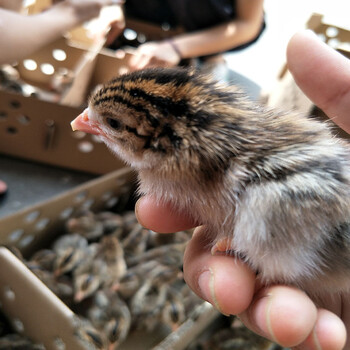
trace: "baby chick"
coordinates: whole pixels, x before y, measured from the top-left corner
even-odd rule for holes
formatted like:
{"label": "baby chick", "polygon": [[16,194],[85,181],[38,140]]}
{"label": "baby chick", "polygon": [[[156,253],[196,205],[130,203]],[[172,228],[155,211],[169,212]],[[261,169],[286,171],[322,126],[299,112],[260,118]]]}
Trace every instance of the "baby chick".
{"label": "baby chick", "polygon": [[104,232],[104,230],[102,222],[98,221],[93,213],[89,211],[87,211],[76,217],[70,218],[66,223],[66,227],[68,232],[75,233],[79,234],[84,237],[90,241],[92,240],[96,240],[102,236]]}
{"label": "baby chick", "polygon": [[141,263],[132,267],[128,269],[126,273],[119,279],[118,283],[114,284],[114,290],[118,292],[121,297],[126,300],[133,296],[147,278],[148,274],[160,264],[154,260],[150,260]]}
{"label": "baby chick", "polygon": [[31,258],[30,257],[30,262],[38,264],[41,268],[46,269],[44,270],[52,271],[54,267],[54,265],[57,255],[53,250],[49,249],[41,249],[33,254]]}
{"label": "baby chick", "polygon": [[328,125],[294,112],[275,111],[252,103],[236,87],[220,85],[207,77],[189,70],[156,68],[135,72],[115,78],[92,95],[87,109],[71,123],[73,129],[98,135],[112,151],[138,170],[141,194],[150,194],[160,202],[171,202],[180,211],[192,214],[194,222],[204,224],[214,252],[218,250],[229,251],[243,259],[257,272],[263,283],[283,283],[297,286],[314,296],[332,292],[348,291],[350,287],[350,154],[348,144],[332,135]]}
{"label": "baby chick", "polygon": [[99,289],[102,284],[102,279],[100,275],[98,274],[85,273],[74,277],[74,299],[75,303],[79,303],[83,300],[91,296]]}
{"label": "baby chick", "polygon": [[35,344],[29,339],[24,336],[17,334],[8,334],[6,335],[1,337],[0,340],[0,350],[24,350],[22,349],[31,350],[45,350],[45,349],[44,345],[40,344]]}
{"label": "baby chick", "polygon": [[117,285],[120,278],[126,273],[127,267],[124,258],[123,250],[119,241],[115,236],[109,235],[103,237],[98,245],[92,259],[85,263],[84,266],[75,270],[74,275],[75,301],[80,302],[84,299],[94,294],[99,288],[104,287],[113,289],[115,284]]}
{"label": "baby chick", "polygon": [[59,276],[63,274],[71,272],[74,269],[83,261],[84,257],[84,251],[81,249],[72,247],[68,247],[64,250],[60,250],[56,257],[55,261],[54,262],[54,274],[55,276]]}
{"label": "baby chick", "polygon": [[73,234],[67,234],[60,237],[55,241],[53,245],[53,249],[55,253],[60,253],[58,252],[63,251],[70,247],[78,249],[84,249],[88,246],[88,242],[86,238],[82,237],[81,235],[72,233]]}
{"label": "baby chick", "polygon": [[154,269],[147,274],[142,285],[133,296],[130,301],[130,306],[131,312],[137,323],[138,328],[144,328],[150,331],[154,330],[161,320],[162,312],[167,300],[168,291],[172,282],[178,278],[179,270],[175,267],[158,264]]}
{"label": "baby chick", "polygon": [[168,294],[167,300],[163,308],[162,313],[162,322],[166,325],[173,331],[174,331],[186,320],[185,306],[182,299],[181,301],[181,294],[173,289],[169,289]]}
{"label": "baby chick", "polygon": [[127,267],[124,257],[124,251],[122,246],[118,238],[112,235],[108,235],[103,237],[100,242],[101,242],[101,249],[99,253],[96,258],[101,260],[105,262],[107,268],[106,272],[108,275],[112,283],[116,282],[126,273]]}
{"label": "baby chick", "polygon": [[101,212],[96,214],[96,219],[101,222],[103,226],[104,234],[112,234],[118,238],[122,235],[123,231],[124,220],[122,215],[111,212],[105,211],[107,212]]}
{"label": "baby chick", "polygon": [[77,321],[75,332],[75,336],[80,339],[87,349],[102,350],[106,349],[106,340],[104,334],[100,331],[93,327],[91,323],[86,319],[79,317]]}
{"label": "baby chick", "polygon": [[97,292],[94,297],[93,306],[88,311],[88,318],[96,328],[101,330],[105,335],[109,344],[107,349],[114,349],[126,339],[131,325],[131,315],[127,304],[114,292],[105,289]]}
{"label": "baby chick", "polygon": [[122,243],[125,253],[130,256],[138,255],[144,253],[147,247],[147,241],[149,234],[149,230],[145,229],[139,224],[135,224],[134,228],[130,231],[128,235],[123,239]]}

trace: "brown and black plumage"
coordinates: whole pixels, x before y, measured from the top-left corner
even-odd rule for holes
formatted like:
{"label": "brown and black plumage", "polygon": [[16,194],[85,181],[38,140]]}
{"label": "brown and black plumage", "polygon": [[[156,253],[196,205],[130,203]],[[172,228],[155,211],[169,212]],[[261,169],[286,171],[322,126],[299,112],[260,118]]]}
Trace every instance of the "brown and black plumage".
{"label": "brown and black plumage", "polygon": [[294,112],[274,111],[250,102],[236,87],[222,86],[209,78],[188,70],[176,69],[149,69],[118,77],[105,85],[90,98],[88,109],[72,122],[72,128],[99,135],[112,151],[138,170],[141,193],[149,194],[161,201],[170,201],[180,210],[192,213],[194,221],[205,224],[213,249],[229,250],[241,257],[258,273],[264,283],[278,282],[296,285],[313,295],[331,291],[342,291],[350,289],[350,158],[348,145],[332,135],[328,125]]}

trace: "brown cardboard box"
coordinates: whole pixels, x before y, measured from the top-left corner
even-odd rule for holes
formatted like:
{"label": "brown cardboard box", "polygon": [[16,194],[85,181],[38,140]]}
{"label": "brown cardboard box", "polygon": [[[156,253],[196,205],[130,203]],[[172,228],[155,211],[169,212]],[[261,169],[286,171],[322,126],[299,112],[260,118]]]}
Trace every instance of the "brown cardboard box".
{"label": "brown cardboard box", "polygon": [[65,106],[60,104],[38,100],[32,97],[26,97],[0,90],[0,153],[52,165],[98,174],[103,174],[117,169],[123,166],[122,162],[115,158],[106,147],[95,137],[81,133],[73,133],[69,123],[81,112],[81,108]]}
{"label": "brown cardboard box", "polygon": [[[101,46],[98,42],[91,51],[69,45],[66,39],[62,38],[18,63],[17,67],[22,80],[45,91],[50,93],[52,80],[55,73],[61,70],[71,71],[74,76],[73,84],[61,93],[52,93],[50,102],[37,97],[25,96],[0,90],[0,153],[62,167],[99,174],[103,174],[117,169],[123,166],[96,137],[79,132],[73,133],[70,127],[70,123],[85,107],[89,93],[96,85],[101,84],[126,71],[126,62],[130,57],[130,53],[118,58],[107,50],[100,52]],[[45,66],[50,67],[49,74],[45,74]],[[65,58],[62,62],[57,57]]]}

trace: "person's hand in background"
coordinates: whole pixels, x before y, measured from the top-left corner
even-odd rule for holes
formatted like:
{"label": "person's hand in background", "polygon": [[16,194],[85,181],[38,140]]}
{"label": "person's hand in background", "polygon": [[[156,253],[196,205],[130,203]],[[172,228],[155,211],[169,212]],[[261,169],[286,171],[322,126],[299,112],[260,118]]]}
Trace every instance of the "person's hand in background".
{"label": "person's hand in background", "polygon": [[115,4],[114,0],[64,0],[57,3],[42,13],[27,16],[5,9],[0,9],[0,30],[2,35],[0,37],[0,64],[9,63],[21,59],[38,50],[49,43],[59,38],[61,35],[88,20],[98,17],[103,7]]}
{"label": "person's hand in background", "polygon": [[140,45],[136,50],[134,55],[131,59],[129,63],[130,69],[133,71],[153,67],[173,67],[177,65],[181,60],[180,52],[173,45],[170,41],[163,41],[159,42],[150,42]]}

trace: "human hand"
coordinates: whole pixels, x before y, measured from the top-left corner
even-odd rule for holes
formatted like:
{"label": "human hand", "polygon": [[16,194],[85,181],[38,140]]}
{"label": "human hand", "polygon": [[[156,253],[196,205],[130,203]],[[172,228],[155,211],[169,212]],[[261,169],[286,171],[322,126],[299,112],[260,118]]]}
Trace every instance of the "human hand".
{"label": "human hand", "polygon": [[175,66],[180,62],[181,58],[172,45],[167,41],[160,42],[151,42],[140,45],[135,52],[129,63],[130,70],[133,71],[153,67],[171,67]]}
{"label": "human hand", "polygon": [[[211,303],[223,313],[239,315],[246,326],[255,332],[286,347],[293,347],[294,349],[335,350],[346,349],[350,349],[350,341],[346,342],[346,329],[350,330],[350,295],[331,295],[318,306],[303,292],[295,288],[282,285],[262,286],[256,281],[254,272],[236,258],[225,255],[212,255],[208,247],[208,240],[200,226],[195,231],[192,239],[189,243],[184,256],[184,274],[186,282],[199,296]],[[350,62],[336,52],[317,40],[315,36],[307,33],[296,34],[289,43],[287,55],[289,68],[302,90],[339,125],[350,133],[350,120],[349,116],[350,104]],[[142,225],[158,232],[172,232],[197,226],[186,213],[179,213],[169,204],[159,205],[151,197],[143,197],[137,202],[136,209],[137,217]]]}
{"label": "human hand", "polygon": [[107,35],[106,42],[106,44],[107,46],[112,44],[117,37],[121,34],[125,27],[125,21],[123,20],[115,20],[110,22],[110,29]]}
{"label": "human hand", "polygon": [[104,6],[108,6],[112,5],[121,4],[125,1],[121,0],[66,0],[60,1],[55,0],[54,3],[57,3],[57,6],[65,7],[67,9],[73,10],[76,17],[77,15],[78,22],[82,23],[83,22],[99,16],[101,10]]}

